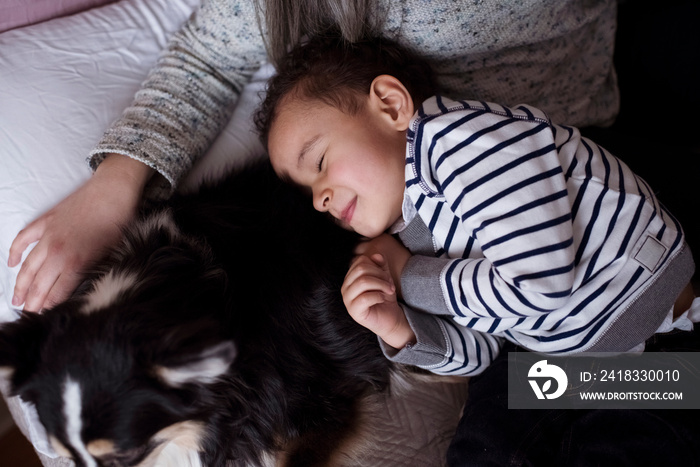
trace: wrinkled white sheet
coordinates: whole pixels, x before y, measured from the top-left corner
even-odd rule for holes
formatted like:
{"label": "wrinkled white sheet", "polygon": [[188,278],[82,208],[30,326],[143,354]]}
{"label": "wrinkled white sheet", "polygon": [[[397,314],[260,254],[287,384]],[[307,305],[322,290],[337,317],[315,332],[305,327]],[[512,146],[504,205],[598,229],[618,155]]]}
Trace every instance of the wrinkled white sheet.
{"label": "wrinkled white sheet", "polygon": [[[16,319],[18,312],[11,307],[12,292],[18,268],[7,269],[9,247],[17,232],[38,215],[55,204],[91,175],[84,159],[102,133],[129,103],[168,38],[186,19],[198,4],[199,0],[122,0],[109,5],[0,34],[0,322]],[[403,398],[386,399],[386,417],[376,422],[378,446],[375,453],[368,453],[366,466],[440,466],[466,394],[465,384],[421,384]],[[237,154],[249,158],[262,156],[263,149],[253,131],[250,115],[272,69],[265,66],[245,89],[232,120],[203,161],[194,168],[184,187],[194,186],[202,177],[213,177],[231,164],[230,155]],[[17,422],[33,443],[45,465],[67,465],[52,450],[32,407],[13,398],[8,401]]]}

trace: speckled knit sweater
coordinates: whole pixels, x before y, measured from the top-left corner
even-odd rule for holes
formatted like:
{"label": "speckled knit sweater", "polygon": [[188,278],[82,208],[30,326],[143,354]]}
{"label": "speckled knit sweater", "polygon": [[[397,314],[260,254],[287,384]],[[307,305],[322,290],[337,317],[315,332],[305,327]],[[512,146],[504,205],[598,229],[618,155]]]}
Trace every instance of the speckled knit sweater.
{"label": "speckled knit sweater", "polygon": [[[385,18],[383,33],[426,57],[435,69],[442,93],[449,97],[492,101],[510,105],[528,103],[545,110],[553,121],[578,126],[610,124],[618,111],[619,99],[612,60],[616,22],[616,0],[377,0]],[[173,38],[122,117],[109,128],[90,155],[89,162],[94,169],[108,152],[120,153],[144,162],[162,175],[157,186],[151,187],[151,193],[167,194],[172,191],[198,158],[202,156],[228,121],[243,87],[267,58],[252,0],[203,0],[201,8]]]}

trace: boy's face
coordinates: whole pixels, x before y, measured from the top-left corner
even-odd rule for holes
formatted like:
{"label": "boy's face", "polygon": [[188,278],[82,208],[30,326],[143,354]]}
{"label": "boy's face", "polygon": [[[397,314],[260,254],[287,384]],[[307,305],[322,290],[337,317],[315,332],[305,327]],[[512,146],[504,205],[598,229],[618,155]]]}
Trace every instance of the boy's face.
{"label": "boy's face", "polygon": [[372,238],[381,234],[401,217],[404,188],[405,150],[406,146],[405,131],[397,131],[381,113],[367,105],[356,115],[349,115],[320,101],[303,100],[288,96],[280,102],[277,115],[270,129],[268,143],[271,163],[278,174],[311,191],[314,207],[321,212],[329,212],[343,227],[354,231],[361,235]]}

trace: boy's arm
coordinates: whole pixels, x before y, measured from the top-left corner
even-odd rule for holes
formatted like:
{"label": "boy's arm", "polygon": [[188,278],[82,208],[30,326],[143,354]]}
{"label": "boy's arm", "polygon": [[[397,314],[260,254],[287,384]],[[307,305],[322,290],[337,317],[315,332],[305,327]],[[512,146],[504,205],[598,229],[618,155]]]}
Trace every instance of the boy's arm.
{"label": "boy's arm", "polygon": [[376,333],[385,356],[394,362],[417,366],[437,374],[468,376],[479,374],[498,354],[503,339],[458,325],[449,317],[437,316],[417,311],[397,300],[401,293],[421,297],[427,300],[438,301],[434,290],[426,289],[403,290],[397,286],[406,263],[414,258],[402,244],[390,235],[383,235],[360,245],[355,252],[359,255],[352,263],[342,289],[343,297],[349,312],[356,321]]}
{"label": "boy's arm", "polygon": [[[466,319],[486,317],[496,323],[502,318],[519,318],[544,314],[561,307],[568,299],[573,287],[575,255],[571,207],[565,177],[550,124],[544,115],[530,108],[521,111],[509,109],[497,112],[468,110],[447,115],[453,119],[464,118],[465,128],[447,134],[432,130],[427,123],[424,133],[434,135],[432,140],[424,144],[436,149],[423,155],[425,176],[421,180],[430,182],[468,234],[476,240],[484,257],[457,259],[413,257],[405,266],[401,280],[406,302],[422,310],[438,314],[447,313]],[[427,303],[425,296],[439,298]],[[496,327],[488,331],[498,333],[501,329]],[[437,123],[437,127],[444,128],[444,123]]]}

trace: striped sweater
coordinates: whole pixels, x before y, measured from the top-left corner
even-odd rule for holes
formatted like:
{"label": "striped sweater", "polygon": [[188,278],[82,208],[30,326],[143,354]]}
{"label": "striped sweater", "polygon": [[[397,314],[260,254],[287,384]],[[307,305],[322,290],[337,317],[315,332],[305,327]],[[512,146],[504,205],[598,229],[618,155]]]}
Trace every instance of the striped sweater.
{"label": "striped sweater", "polygon": [[513,108],[475,101],[458,102],[436,97],[425,102],[412,121],[408,134],[404,220],[408,226],[399,235],[414,255],[405,268],[401,279],[407,315],[417,334],[418,342],[398,352],[385,348],[391,359],[418,365],[437,373],[477,374],[497,355],[503,337],[531,350],[560,355],[585,351],[627,351],[653,334],[692,275],[694,267],[680,226],[658,201],[649,186],[619,160],[572,128],[552,124],[542,111],[525,105]]}

